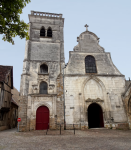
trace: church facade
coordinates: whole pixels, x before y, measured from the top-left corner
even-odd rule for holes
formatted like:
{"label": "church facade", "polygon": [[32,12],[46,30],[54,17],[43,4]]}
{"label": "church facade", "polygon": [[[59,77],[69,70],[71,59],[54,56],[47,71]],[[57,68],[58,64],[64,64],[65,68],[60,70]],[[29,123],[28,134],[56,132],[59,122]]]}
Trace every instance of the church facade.
{"label": "church facade", "polygon": [[69,52],[69,60],[67,65],[65,68],[64,51],[64,39],[63,35],[64,23],[64,19],[61,14],[48,13],[31,11],[29,18],[29,23],[30,27],[29,32],[30,39],[26,42],[25,55],[23,63],[23,72],[21,76],[20,96],[21,96],[20,102],[19,115],[21,119],[20,126],[20,131],[52,129],[57,129],[61,123],[66,129],[70,129],[73,124],[78,128],[86,129],[89,128],[95,128],[99,127],[114,128],[124,127],[128,126],[127,116],[124,107],[122,96],[122,94],[125,90],[125,77],[116,67],[113,63],[109,52],[105,52],[104,48],[99,45],[99,38],[93,32],[89,32],[86,24],[86,31],[80,34],[80,35],[77,39],[78,45],[74,47],[74,50]]}

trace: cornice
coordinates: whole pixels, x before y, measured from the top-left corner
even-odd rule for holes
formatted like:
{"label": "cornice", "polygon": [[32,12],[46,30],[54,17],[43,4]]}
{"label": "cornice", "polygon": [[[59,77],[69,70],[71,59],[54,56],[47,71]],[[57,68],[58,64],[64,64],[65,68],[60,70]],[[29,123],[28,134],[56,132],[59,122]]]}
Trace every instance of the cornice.
{"label": "cornice", "polygon": [[56,94],[28,94],[28,96],[35,97],[54,97],[58,95]]}
{"label": "cornice", "polygon": [[124,75],[120,75],[108,74],[95,74],[97,75],[93,74],[94,75],[90,74],[66,74],[63,76],[71,76],[69,77],[76,76],[81,76],[79,77],[84,76],[84,77],[87,76],[99,76],[112,77],[126,77]]}

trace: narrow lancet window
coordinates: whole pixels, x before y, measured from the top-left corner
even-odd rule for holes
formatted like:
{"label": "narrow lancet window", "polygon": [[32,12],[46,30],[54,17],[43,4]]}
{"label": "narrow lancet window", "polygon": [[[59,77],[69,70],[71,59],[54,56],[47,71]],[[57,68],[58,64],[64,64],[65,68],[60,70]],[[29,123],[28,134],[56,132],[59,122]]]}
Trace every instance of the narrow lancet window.
{"label": "narrow lancet window", "polygon": [[47,37],[52,37],[52,29],[49,27],[47,31]]}
{"label": "narrow lancet window", "polygon": [[48,72],[48,66],[44,64],[40,66],[40,73],[45,74],[49,73]]}
{"label": "narrow lancet window", "polygon": [[40,94],[47,94],[47,83],[43,81],[40,83]]}
{"label": "narrow lancet window", "polygon": [[93,56],[89,55],[85,57],[85,67],[86,73],[97,73],[96,66],[95,58]]}
{"label": "narrow lancet window", "polygon": [[45,36],[45,28],[43,26],[40,31],[40,36],[46,37]]}

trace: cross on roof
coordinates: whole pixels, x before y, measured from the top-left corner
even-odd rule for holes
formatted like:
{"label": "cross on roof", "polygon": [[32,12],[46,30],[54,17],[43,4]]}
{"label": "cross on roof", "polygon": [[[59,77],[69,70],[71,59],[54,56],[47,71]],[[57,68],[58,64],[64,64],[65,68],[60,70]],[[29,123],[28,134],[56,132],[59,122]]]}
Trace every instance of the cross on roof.
{"label": "cross on roof", "polygon": [[88,31],[88,27],[89,27],[86,23],[85,28],[86,26],[86,31]]}

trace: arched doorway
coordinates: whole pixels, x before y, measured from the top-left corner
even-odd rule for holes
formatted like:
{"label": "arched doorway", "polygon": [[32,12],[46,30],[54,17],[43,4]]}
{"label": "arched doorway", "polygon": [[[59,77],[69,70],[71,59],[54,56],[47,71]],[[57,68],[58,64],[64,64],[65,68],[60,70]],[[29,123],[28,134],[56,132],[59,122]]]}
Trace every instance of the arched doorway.
{"label": "arched doorway", "polygon": [[41,106],[37,109],[36,116],[36,130],[45,130],[49,128],[49,109],[45,106]]}
{"label": "arched doorway", "polygon": [[95,103],[91,104],[88,108],[88,120],[89,128],[97,128],[104,127],[103,118],[103,113],[101,108],[98,104]]}

